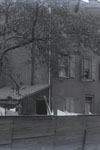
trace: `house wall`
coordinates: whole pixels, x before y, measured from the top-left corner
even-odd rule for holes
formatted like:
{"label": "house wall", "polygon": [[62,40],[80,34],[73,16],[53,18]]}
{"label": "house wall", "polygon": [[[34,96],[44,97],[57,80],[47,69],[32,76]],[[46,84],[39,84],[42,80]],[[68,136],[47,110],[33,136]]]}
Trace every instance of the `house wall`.
{"label": "house wall", "polygon": [[[55,113],[57,113],[57,109],[64,111],[66,110],[66,98],[69,97],[73,97],[75,102],[75,112],[80,113],[85,113],[85,97],[88,96],[94,96],[92,106],[93,104],[93,108],[92,112],[94,113],[98,113],[100,112],[99,108],[100,102],[100,81],[99,76],[100,70],[99,65],[100,61],[100,57],[96,55],[91,52],[86,52],[82,54],[82,56],[78,56],[76,54],[75,67],[75,78],[55,78],[53,82],[52,82],[53,84],[52,89],[53,93],[52,102],[53,108],[55,109]],[[96,60],[96,80],[94,81],[82,81],[81,76],[81,57],[83,56],[88,56]]]}

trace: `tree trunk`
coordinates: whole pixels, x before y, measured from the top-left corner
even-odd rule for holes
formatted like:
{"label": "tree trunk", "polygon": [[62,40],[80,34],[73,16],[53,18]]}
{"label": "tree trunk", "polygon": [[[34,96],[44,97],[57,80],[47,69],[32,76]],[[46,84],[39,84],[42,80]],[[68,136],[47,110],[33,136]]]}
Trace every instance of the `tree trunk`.
{"label": "tree trunk", "polygon": [[34,49],[35,51],[34,47],[35,48],[33,43],[32,42],[31,53],[31,85],[34,85],[34,71],[35,61],[35,57],[34,54],[35,56]]}

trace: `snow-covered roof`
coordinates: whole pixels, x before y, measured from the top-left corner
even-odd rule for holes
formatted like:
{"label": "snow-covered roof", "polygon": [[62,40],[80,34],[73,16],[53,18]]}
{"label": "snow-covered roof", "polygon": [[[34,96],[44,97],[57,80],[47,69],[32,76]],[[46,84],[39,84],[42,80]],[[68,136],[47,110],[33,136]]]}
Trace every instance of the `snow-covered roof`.
{"label": "snow-covered roof", "polygon": [[11,97],[13,99],[17,99],[17,100],[29,95],[34,94],[39,91],[45,89],[49,87],[49,85],[47,84],[43,85],[36,85],[32,86],[28,85],[27,86],[23,86],[19,91],[20,94],[17,93],[16,90],[15,90],[10,87],[6,87],[0,88],[0,99],[7,99],[7,97]]}

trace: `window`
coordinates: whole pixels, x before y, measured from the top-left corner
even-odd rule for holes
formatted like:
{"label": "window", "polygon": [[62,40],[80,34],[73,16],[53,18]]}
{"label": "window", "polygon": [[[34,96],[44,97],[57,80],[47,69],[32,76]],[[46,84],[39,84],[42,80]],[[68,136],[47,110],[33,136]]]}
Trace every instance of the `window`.
{"label": "window", "polygon": [[86,97],[85,104],[85,114],[89,114],[92,113],[92,105],[93,97]]}
{"label": "window", "polygon": [[91,80],[95,80],[96,78],[96,61],[93,59],[87,58],[83,58],[82,61],[82,79],[84,80],[88,80],[86,81]]}
{"label": "window", "polygon": [[66,55],[62,55],[64,56],[60,56],[59,59],[59,77],[64,77],[62,78],[66,77],[64,78],[69,77],[67,78],[71,77],[74,78],[75,76],[75,56],[71,55],[72,56]]}
{"label": "window", "polygon": [[93,78],[92,77],[92,71],[91,73],[92,65],[92,60],[87,58],[85,59],[84,60],[84,78],[89,79]]}
{"label": "window", "polygon": [[67,97],[66,100],[66,111],[70,112],[74,112],[75,110],[74,98],[72,97]]}

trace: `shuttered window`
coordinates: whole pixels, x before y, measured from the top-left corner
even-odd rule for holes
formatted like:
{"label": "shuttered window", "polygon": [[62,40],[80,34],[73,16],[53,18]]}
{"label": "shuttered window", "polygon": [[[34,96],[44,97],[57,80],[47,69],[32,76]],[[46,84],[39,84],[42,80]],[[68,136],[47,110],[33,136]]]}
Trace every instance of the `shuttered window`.
{"label": "shuttered window", "polygon": [[96,60],[94,58],[92,61],[92,79],[95,80],[96,78]]}
{"label": "shuttered window", "polygon": [[93,97],[86,97],[85,102],[85,114],[91,114],[92,112],[92,105]]}
{"label": "shuttered window", "polygon": [[83,81],[84,80],[88,80],[86,81],[91,80],[95,80],[96,78],[96,60],[94,59],[86,58],[82,58],[81,63],[81,71]]}
{"label": "shuttered window", "polygon": [[75,56],[73,55],[69,56],[61,56],[59,60],[59,77],[69,77],[74,78],[75,76]]}
{"label": "shuttered window", "polygon": [[75,57],[76,56],[72,55],[70,57],[70,77],[74,78],[75,76]]}
{"label": "shuttered window", "polygon": [[75,105],[74,98],[72,97],[66,97],[66,111],[71,112],[75,112]]}

